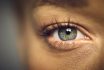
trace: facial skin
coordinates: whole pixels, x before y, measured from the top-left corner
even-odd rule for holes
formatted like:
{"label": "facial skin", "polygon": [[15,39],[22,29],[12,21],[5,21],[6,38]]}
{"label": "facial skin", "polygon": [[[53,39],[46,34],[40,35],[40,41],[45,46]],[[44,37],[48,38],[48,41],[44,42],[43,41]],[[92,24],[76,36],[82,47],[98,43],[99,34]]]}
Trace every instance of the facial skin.
{"label": "facial skin", "polygon": [[[25,22],[24,37],[26,41],[28,57],[29,69],[32,70],[103,70],[104,58],[103,52],[104,50],[103,46],[104,36],[104,26],[103,28],[104,22],[104,9],[103,11],[104,4],[103,0],[89,0],[88,3],[88,5],[84,7],[72,6],[68,6],[67,4],[60,5],[56,5],[48,3],[37,6],[33,8],[31,14],[32,14],[32,19],[31,21],[29,15],[26,15]],[[46,26],[44,25],[48,25],[51,23],[55,22],[56,19],[57,21],[58,22],[67,22],[69,19],[73,22],[77,22],[78,24],[78,26],[80,26],[88,32],[88,37],[92,38],[91,39],[87,41],[85,40],[79,40],[74,43],[79,43],[72,46],[72,48],[75,47],[78,47],[71,50],[63,50],[65,51],[58,49],[52,47],[56,45],[59,43],[54,43],[50,48],[50,44],[54,42],[54,40],[58,40],[53,36],[49,37],[40,36],[39,33],[42,33],[42,27]],[[67,47],[71,47],[71,45],[72,44],[68,44]],[[26,13],[26,14],[30,14],[31,13]],[[33,21],[34,23],[30,22]],[[67,42],[70,43],[70,41]],[[61,23],[57,23],[59,24]]]}

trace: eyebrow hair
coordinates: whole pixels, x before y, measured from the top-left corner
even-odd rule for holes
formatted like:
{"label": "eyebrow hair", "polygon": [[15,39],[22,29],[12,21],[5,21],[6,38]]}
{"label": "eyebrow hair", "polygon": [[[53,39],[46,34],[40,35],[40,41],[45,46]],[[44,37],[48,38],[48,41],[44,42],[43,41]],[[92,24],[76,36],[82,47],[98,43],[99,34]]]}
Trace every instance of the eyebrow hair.
{"label": "eyebrow hair", "polygon": [[34,2],[33,2],[35,6],[36,8],[36,6],[48,4],[53,5],[64,7],[68,7],[77,8],[82,8],[88,6],[89,5],[88,1],[89,3],[89,0],[34,0]]}

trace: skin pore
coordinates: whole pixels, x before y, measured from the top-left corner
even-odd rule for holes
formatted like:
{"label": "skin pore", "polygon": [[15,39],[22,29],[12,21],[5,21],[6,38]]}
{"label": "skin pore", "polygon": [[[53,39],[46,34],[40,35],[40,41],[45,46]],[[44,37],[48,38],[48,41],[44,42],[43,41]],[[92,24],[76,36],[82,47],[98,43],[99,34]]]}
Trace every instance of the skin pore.
{"label": "skin pore", "polygon": [[[26,41],[28,56],[29,69],[32,70],[103,70],[104,58],[103,52],[104,50],[103,46],[104,36],[104,26],[103,28],[104,22],[104,9],[103,11],[104,4],[103,0],[78,0],[81,1],[80,3],[76,2],[74,4],[74,0],[71,4],[71,0],[65,0],[67,2],[63,2],[64,0],[63,0],[58,3],[59,0],[52,1],[50,0],[40,0],[40,2],[36,1],[35,3],[39,4],[34,7],[31,12],[32,18],[31,20],[30,15],[30,13],[28,8],[27,7],[25,11],[29,11],[24,14],[26,14],[25,21],[24,37]],[[77,47],[77,48],[70,50],[65,50],[63,51],[59,49],[53,48],[53,46],[55,46],[59,43],[55,43],[54,44],[55,40],[59,42],[54,36],[50,36],[44,37],[45,36],[40,36],[40,32],[41,33],[44,31],[43,28],[51,24],[58,22],[57,24],[61,24],[59,23],[64,22],[68,23],[68,20],[70,20],[70,22],[75,22],[75,26],[77,22],[78,27],[79,26],[83,29],[85,30],[81,32],[85,32],[91,39],[87,41],[88,40],[77,40],[79,41],[72,40],[75,41],[74,46],[71,46],[71,42],[69,40],[67,47]],[[83,7],[79,5],[81,5],[82,2]],[[64,42],[65,45],[67,43],[65,42]],[[63,42],[61,40],[62,44]],[[75,4],[74,6],[72,5]],[[53,45],[50,45],[51,44]]]}

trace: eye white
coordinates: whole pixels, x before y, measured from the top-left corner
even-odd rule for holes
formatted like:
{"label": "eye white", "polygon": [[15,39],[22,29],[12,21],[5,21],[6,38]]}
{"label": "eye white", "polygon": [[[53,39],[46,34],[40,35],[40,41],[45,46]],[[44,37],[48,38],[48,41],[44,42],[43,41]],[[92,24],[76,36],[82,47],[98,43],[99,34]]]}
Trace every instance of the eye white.
{"label": "eye white", "polygon": [[77,34],[76,39],[84,39],[85,36],[81,31],[77,30]]}
{"label": "eye white", "polygon": [[[78,39],[84,39],[85,36],[81,31],[77,30],[77,35],[75,39],[75,40]],[[58,31],[59,30],[55,30],[53,33],[53,37],[58,40],[62,40],[59,38]],[[68,41],[70,41],[69,39]]]}

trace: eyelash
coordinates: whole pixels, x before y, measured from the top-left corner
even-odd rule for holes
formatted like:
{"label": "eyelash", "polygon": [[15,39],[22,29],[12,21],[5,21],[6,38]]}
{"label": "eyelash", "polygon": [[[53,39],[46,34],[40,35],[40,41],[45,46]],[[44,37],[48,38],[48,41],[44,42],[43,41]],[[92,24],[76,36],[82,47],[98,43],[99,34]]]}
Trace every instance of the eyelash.
{"label": "eyelash", "polygon": [[93,39],[90,37],[90,34],[87,29],[77,23],[73,22],[72,22],[66,21],[68,22],[60,22],[52,23],[48,25],[44,25],[43,27],[45,27],[41,30],[44,30],[40,32],[43,32],[39,35],[47,37],[51,35],[55,30],[62,28],[70,27],[74,27],[83,33],[85,36],[91,38],[89,39]]}

